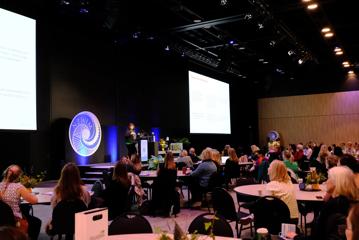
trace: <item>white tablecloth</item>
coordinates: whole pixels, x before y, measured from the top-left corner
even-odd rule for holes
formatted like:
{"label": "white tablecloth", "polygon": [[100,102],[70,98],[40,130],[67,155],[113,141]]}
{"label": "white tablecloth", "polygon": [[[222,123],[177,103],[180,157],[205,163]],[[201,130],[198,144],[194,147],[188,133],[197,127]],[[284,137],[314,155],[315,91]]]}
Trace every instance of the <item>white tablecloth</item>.
{"label": "white tablecloth", "polygon": [[[112,235],[107,238],[109,240],[127,240],[131,239],[138,240],[158,240],[160,235],[158,234],[127,234],[123,235]],[[221,237],[217,237],[216,235],[216,240],[233,240],[234,238]],[[211,238],[207,236],[202,236],[204,237],[200,237],[200,240],[211,239]]]}

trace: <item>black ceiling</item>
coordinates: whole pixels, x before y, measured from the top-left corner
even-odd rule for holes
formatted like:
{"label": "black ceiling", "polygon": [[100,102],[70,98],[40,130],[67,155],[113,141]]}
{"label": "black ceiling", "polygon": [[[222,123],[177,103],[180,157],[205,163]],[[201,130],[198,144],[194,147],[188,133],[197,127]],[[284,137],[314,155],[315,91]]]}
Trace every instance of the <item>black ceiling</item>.
{"label": "black ceiling", "polygon": [[[171,52],[208,66],[216,70],[232,74],[242,79],[253,79],[260,78],[269,74],[274,74],[287,79],[296,79],[305,72],[311,73],[317,69],[325,70],[330,77],[331,72],[344,75],[349,70],[343,68],[342,61],[350,61],[350,69],[357,71],[359,57],[359,36],[358,31],[359,21],[356,15],[356,1],[324,0],[314,0],[319,6],[316,10],[310,11],[305,7],[309,4],[298,0],[156,0],[56,0],[47,5],[55,16],[62,21],[70,21],[79,20],[83,26],[87,25],[91,28],[95,27],[110,36],[115,43],[127,42],[133,39],[137,41],[155,41]],[[330,39],[325,39],[320,30],[327,25],[333,30],[335,35]],[[334,53],[335,46],[344,49],[344,54],[338,57]],[[36,0],[37,6],[42,5],[44,1]],[[126,41],[120,40],[127,37]]]}

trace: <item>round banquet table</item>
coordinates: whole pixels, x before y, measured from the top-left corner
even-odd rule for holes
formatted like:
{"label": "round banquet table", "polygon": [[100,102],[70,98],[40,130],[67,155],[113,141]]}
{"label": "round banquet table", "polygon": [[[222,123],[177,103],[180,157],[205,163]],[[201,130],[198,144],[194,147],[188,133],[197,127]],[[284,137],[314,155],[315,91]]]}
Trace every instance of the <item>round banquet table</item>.
{"label": "round banquet table", "polygon": [[[299,185],[297,184],[293,184],[295,191],[296,195],[296,199],[299,201],[323,201],[323,199],[326,193],[326,186],[324,185],[320,185],[321,190],[319,191],[303,191],[299,189]],[[265,196],[272,195],[272,193],[271,192],[266,190],[266,185],[264,184],[256,184],[252,185],[247,185],[241,186],[234,188],[234,191],[241,194],[260,197]]]}
{"label": "round banquet table", "polygon": [[[155,170],[144,170],[146,171],[141,171],[139,175],[140,178],[144,180],[152,180],[156,178],[157,178],[157,171]],[[180,171],[179,169],[179,171],[177,171],[177,178],[185,178],[189,177],[189,174],[191,171],[188,172],[188,174],[184,174],[181,169]]]}
{"label": "round banquet table", "polygon": [[[158,240],[160,235],[152,233],[153,234],[132,234],[116,235],[112,235],[107,237],[107,240],[127,240],[131,239],[140,240]],[[222,237],[216,236],[215,239],[218,240],[232,240],[236,238],[234,238]],[[199,239],[201,240],[210,239],[212,239],[208,236],[201,236]],[[173,238],[172,234],[167,234],[169,235]]]}

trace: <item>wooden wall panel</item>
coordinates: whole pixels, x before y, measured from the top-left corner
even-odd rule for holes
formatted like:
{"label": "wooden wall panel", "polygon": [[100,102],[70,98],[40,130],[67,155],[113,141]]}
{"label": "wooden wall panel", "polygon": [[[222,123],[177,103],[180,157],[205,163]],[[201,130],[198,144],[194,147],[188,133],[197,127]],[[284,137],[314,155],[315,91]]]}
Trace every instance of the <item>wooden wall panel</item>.
{"label": "wooden wall panel", "polygon": [[259,137],[261,145],[265,144],[267,133],[271,130],[275,130],[280,133],[284,144],[292,143],[305,142],[312,140],[318,142],[323,142],[328,144],[352,141],[359,141],[359,91],[354,91],[350,92],[343,92],[311,95],[258,99],[258,111]]}

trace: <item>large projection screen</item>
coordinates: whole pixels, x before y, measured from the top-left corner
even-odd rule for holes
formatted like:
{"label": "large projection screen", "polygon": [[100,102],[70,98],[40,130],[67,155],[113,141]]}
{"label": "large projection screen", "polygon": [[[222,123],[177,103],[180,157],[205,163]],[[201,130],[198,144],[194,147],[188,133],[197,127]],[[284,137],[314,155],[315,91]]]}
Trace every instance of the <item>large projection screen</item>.
{"label": "large projection screen", "polygon": [[1,114],[0,121],[0,129],[29,130],[37,130],[36,109],[36,24],[35,20],[29,18],[0,8],[0,110]]}
{"label": "large projection screen", "polygon": [[191,71],[189,71],[189,86],[190,132],[191,133],[220,134],[231,134],[230,107],[229,84]]}

